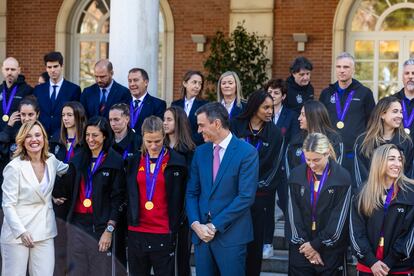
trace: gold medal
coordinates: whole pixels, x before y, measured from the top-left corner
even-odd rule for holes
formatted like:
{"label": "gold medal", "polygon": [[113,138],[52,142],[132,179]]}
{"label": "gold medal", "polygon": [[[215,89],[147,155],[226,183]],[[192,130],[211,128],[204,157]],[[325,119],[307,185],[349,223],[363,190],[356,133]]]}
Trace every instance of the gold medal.
{"label": "gold medal", "polygon": [[380,237],[379,244],[379,246],[383,247],[384,245],[384,237]]}
{"label": "gold medal", "polygon": [[338,121],[336,125],[338,129],[343,129],[344,127],[344,122],[342,121]]}
{"label": "gold medal", "polygon": [[315,231],[316,229],[316,223],[314,220],[312,223],[312,231]]}
{"label": "gold medal", "polygon": [[152,210],[154,207],[154,205],[152,201],[147,201],[145,204],[145,208],[148,210]]}
{"label": "gold medal", "polygon": [[88,208],[91,207],[92,203],[93,202],[89,199],[87,198],[83,200],[83,203],[84,207]]}
{"label": "gold medal", "polygon": [[2,117],[2,119],[4,122],[8,122],[9,118],[10,117],[6,114],[5,113]]}
{"label": "gold medal", "polygon": [[410,129],[408,128],[404,128],[404,131],[407,133],[405,134],[410,134]]}
{"label": "gold medal", "polygon": [[153,173],[154,173],[154,172],[156,165],[155,163],[151,163],[150,166],[150,172]]}

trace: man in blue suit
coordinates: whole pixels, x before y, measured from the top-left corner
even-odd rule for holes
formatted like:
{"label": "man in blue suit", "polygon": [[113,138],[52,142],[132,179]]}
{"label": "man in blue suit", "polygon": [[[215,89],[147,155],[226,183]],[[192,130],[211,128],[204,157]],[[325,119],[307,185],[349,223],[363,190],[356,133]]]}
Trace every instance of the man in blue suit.
{"label": "man in blue suit", "polygon": [[186,200],[186,207],[189,223],[193,232],[193,242],[195,247],[196,269],[197,275],[217,275],[236,276],[245,275],[246,246],[253,238],[253,233],[250,208],[254,201],[258,179],[258,157],[257,150],[249,144],[233,136],[229,130],[228,113],[224,106],[216,102],[204,105],[198,109],[196,113],[199,130],[206,143],[197,148],[192,161],[190,177],[187,187]]}
{"label": "man in blue suit", "polygon": [[48,134],[49,138],[59,133],[61,122],[61,114],[63,106],[66,102],[73,101],[79,101],[81,92],[80,87],[77,85],[64,79],[62,74],[63,66],[63,55],[59,52],[50,52],[44,56],[44,61],[48,74],[50,78],[49,82],[44,83],[36,86],[33,92],[38,101],[40,109],[40,114],[39,119]]}
{"label": "man in blue suit", "polygon": [[108,119],[109,115],[109,111],[113,104],[124,103],[129,105],[131,97],[127,88],[113,80],[113,65],[108,59],[102,59],[95,64],[94,73],[96,83],[84,89],[80,100],[85,109],[87,117],[91,118],[95,116],[102,116]]}
{"label": "man in blue suit", "polygon": [[130,127],[135,130],[138,135],[141,135],[141,127],[144,119],[152,115],[159,117],[163,120],[163,116],[166,109],[166,102],[149,94],[147,90],[149,82],[149,78],[148,74],[144,69],[140,68],[132,68],[128,74],[128,84],[132,99],[128,104],[130,107],[130,114],[131,118],[130,123]]}

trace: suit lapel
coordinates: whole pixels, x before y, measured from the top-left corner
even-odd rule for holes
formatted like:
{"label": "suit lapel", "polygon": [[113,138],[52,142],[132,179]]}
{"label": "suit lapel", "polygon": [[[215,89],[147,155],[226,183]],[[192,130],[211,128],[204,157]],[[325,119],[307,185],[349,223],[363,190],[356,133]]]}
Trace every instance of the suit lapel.
{"label": "suit lapel", "polygon": [[23,177],[25,178],[26,182],[27,183],[32,187],[35,192],[41,199],[41,200],[45,202],[46,200],[40,190],[40,184],[36,176],[33,168],[30,163],[30,161],[23,161],[22,159],[21,164],[23,169],[22,170]]}
{"label": "suit lapel", "polygon": [[[211,194],[214,192],[221,180],[236,152],[235,140],[233,140],[237,138],[233,137],[232,138],[226,150],[222,160],[214,182],[211,190]],[[212,166],[213,160],[212,155],[214,154],[210,153],[211,162],[209,162],[209,163],[211,167],[210,171],[212,174]]]}
{"label": "suit lapel", "polygon": [[276,125],[280,128],[282,128],[284,125],[286,119],[287,113],[285,112],[285,108],[282,108],[282,110],[280,116]]}
{"label": "suit lapel", "polygon": [[60,87],[58,95],[57,95],[54,107],[55,110],[56,108],[56,107],[60,105],[60,103],[64,101],[65,93],[64,93],[66,86],[66,82],[67,81],[63,80],[61,87]]}

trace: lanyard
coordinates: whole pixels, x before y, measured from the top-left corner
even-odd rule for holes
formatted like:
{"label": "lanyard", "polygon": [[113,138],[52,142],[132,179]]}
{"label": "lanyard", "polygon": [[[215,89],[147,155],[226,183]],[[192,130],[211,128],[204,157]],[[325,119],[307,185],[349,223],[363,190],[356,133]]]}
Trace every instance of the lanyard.
{"label": "lanyard", "polygon": [[342,109],[339,97],[338,92],[335,93],[335,97],[336,109],[337,117],[340,122],[343,122],[346,114],[348,112],[353,96],[355,92],[353,89],[349,94],[345,102],[344,108],[342,111]]}
{"label": "lanyard", "polygon": [[[101,164],[103,160],[104,153],[105,152],[101,151],[98,156],[95,162],[92,161],[88,169],[88,179],[86,185],[85,198],[89,199],[91,198],[92,188],[92,180],[93,176]],[[94,166],[93,164],[94,162]]]}
{"label": "lanyard", "polygon": [[156,165],[154,171],[151,178],[150,161],[149,154],[147,153],[145,157],[146,167],[146,171],[145,169],[146,175],[146,192],[147,200],[151,202],[154,194],[154,189],[156,185],[156,181],[164,156],[165,148],[163,147],[156,161]]}
{"label": "lanyard", "polygon": [[6,85],[4,88],[2,94],[2,98],[3,98],[2,102],[3,114],[7,116],[10,110],[13,99],[17,91],[17,85],[16,85],[11,92],[9,99],[10,100],[6,100]]}
{"label": "lanyard", "polygon": [[315,180],[313,174],[309,168],[308,171],[310,175],[309,179],[311,192],[310,190],[310,193],[311,210],[312,218],[312,230],[316,230],[316,207],[318,199],[319,199],[320,193],[326,181],[329,170],[329,164],[328,162],[324,170],[317,190],[316,195],[315,194]]}
{"label": "lanyard", "polygon": [[72,138],[67,138],[66,141],[67,139],[67,144],[70,143],[70,145],[68,149],[66,146],[66,150],[67,149],[65,158],[64,163],[68,163],[72,155],[74,148],[75,141],[76,137]]}

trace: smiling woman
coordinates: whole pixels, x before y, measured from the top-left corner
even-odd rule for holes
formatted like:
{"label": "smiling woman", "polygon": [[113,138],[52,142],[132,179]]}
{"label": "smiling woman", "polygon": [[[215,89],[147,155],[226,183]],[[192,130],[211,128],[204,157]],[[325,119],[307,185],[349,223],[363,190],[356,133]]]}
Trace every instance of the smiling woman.
{"label": "smiling woman", "polygon": [[391,96],[381,99],[375,107],[371,114],[371,116],[367,126],[367,130],[357,138],[354,148],[355,152],[354,166],[355,170],[355,181],[358,186],[361,186],[368,179],[368,175],[373,153],[376,148],[387,143],[397,145],[401,150],[406,160],[404,171],[405,174],[410,177],[412,176],[413,146],[410,136],[406,132],[403,125],[402,105],[396,97]]}
{"label": "smiling woman", "polygon": [[5,219],[2,227],[1,244],[3,268],[3,273],[10,275],[26,275],[27,265],[32,273],[42,275],[53,275],[54,265],[54,249],[53,238],[57,235],[56,224],[53,212],[50,208],[52,201],[52,191],[56,176],[66,173],[69,166],[56,159],[54,155],[48,153],[48,141],[46,133],[40,122],[36,121],[30,121],[23,124],[16,137],[17,150],[14,154],[15,158],[4,168],[3,197],[3,208]]}

